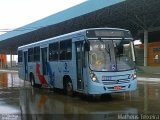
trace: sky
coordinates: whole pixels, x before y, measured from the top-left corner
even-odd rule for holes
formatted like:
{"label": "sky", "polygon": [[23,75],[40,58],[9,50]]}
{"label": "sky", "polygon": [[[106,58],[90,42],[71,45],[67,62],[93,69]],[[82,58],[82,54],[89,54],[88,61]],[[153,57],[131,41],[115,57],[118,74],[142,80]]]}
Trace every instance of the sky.
{"label": "sky", "polygon": [[48,16],[76,5],[86,1],[87,0],[0,0],[0,34],[3,34],[5,30],[6,31],[12,30],[16,28],[21,27],[28,24],[38,20],[44,18]]}
{"label": "sky", "polygon": [[[14,29],[28,24],[56,13],[71,7],[79,4],[86,1],[87,0],[0,0],[0,34],[6,33],[3,31],[9,31]],[[17,56],[13,56],[12,60],[13,58],[16,62],[17,60]],[[7,61],[10,61],[10,57],[11,56],[7,55]]]}
{"label": "sky", "polygon": [[[3,31],[8,31],[18,28],[36,21],[46,17],[48,16],[64,10],[68,8],[72,7],[86,1],[87,0],[0,0],[0,34],[4,34],[5,32]],[[10,61],[10,57],[11,56],[7,55],[7,61]],[[17,60],[17,56],[13,56],[13,58],[16,62]]]}

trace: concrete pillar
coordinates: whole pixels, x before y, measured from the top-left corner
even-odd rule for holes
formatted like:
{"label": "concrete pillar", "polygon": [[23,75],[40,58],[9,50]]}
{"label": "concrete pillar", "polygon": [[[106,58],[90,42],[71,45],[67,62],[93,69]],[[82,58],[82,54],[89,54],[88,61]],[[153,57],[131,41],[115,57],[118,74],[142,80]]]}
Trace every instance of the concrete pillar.
{"label": "concrete pillar", "polygon": [[0,68],[2,68],[2,57],[0,52]]}
{"label": "concrete pillar", "polygon": [[147,66],[147,62],[148,54],[148,31],[146,30],[144,30],[144,66]]}
{"label": "concrete pillar", "polygon": [[12,69],[12,53],[10,53],[10,66]]}

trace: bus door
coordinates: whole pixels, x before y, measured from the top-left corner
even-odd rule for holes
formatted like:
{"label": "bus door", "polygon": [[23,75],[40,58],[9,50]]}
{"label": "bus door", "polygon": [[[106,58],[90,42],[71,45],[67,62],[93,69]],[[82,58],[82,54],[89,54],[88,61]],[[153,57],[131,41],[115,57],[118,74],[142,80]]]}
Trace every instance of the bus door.
{"label": "bus door", "polygon": [[47,75],[47,47],[43,48],[41,48],[41,53],[42,59],[41,57],[42,61],[41,66],[42,70],[42,74],[45,75]]}
{"label": "bus door", "polygon": [[25,51],[24,52],[24,69],[25,75],[23,76],[25,76],[24,80],[28,80],[28,63],[27,56],[28,54],[27,53],[29,52]]}
{"label": "bus door", "polygon": [[83,62],[82,58],[84,57],[83,54],[83,42],[82,41],[78,41],[77,43],[76,41],[76,65],[77,71],[76,69],[77,73],[77,89],[79,90],[83,90],[84,89],[84,85],[83,72]]}

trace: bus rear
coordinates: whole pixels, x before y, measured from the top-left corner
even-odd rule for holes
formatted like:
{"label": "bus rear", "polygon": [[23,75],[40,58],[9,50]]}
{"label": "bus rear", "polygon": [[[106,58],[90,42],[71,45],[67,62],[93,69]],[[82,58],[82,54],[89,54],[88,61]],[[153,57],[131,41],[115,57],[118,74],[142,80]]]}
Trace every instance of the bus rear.
{"label": "bus rear", "polygon": [[88,68],[86,71],[88,74],[85,79],[88,79],[87,89],[87,93],[90,94],[102,94],[119,92],[123,92],[136,90],[137,86],[136,74],[135,67],[135,55],[133,39],[129,31],[128,30],[118,29],[95,29],[91,30],[87,30],[86,33],[87,40],[86,45],[89,49],[85,50],[87,51],[88,58],[87,62]]}

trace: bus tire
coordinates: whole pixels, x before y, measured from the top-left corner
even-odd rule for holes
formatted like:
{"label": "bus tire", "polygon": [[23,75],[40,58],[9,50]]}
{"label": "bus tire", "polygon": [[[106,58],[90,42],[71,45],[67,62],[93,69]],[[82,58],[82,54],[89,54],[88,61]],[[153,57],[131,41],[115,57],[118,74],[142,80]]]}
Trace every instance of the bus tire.
{"label": "bus tire", "polygon": [[35,87],[35,79],[33,74],[31,72],[30,77],[30,82],[32,87]]}
{"label": "bus tire", "polygon": [[65,80],[65,84],[64,88],[65,92],[68,96],[73,96],[73,87],[72,83],[70,79],[66,79],[68,80]]}

